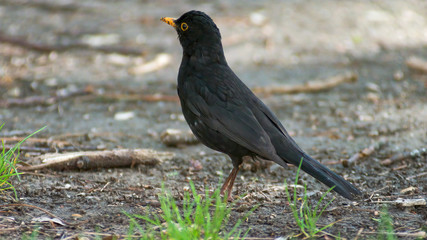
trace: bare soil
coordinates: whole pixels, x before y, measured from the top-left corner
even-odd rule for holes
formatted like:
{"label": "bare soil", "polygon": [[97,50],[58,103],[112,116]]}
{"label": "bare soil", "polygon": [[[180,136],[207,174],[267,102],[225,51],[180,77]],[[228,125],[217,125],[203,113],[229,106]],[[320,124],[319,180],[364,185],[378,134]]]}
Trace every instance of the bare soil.
{"label": "bare soil", "polygon": [[[276,114],[303,149],[360,188],[364,193],[364,198],[353,203],[331,192],[326,199],[336,197],[320,220],[320,226],[335,222],[326,232],[350,239],[375,239],[377,235],[379,212],[387,202],[394,226],[401,239],[416,239],[410,233],[427,231],[427,206],[406,207],[392,203],[398,199],[427,199],[427,156],[421,151],[427,147],[427,74],[409,69],[405,62],[411,55],[427,59],[427,2],[422,0],[364,1],[248,1],[242,2],[212,1],[208,3],[197,3],[193,1],[64,1],[2,0],[0,4],[0,105],[0,122],[7,123],[0,133],[2,139],[18,136],[22,137],[46,125],[46,129],[34,138],[51,139],[51,143],[26,141],[19,160],[30,163],[33,157],[46,152],[67,152],[92,149],[143,148],[173,152],[177,155],[171,160],[158,165],[83,171],[59,171],[47,170],[24,173],[20,181],[13,179],[18,198],[17,202],[12,192],[1,192],[0,233],[2,239],[19,239],[40,227],[39,238],[65,239],[80,236],[95,238],[94,231],[105,236],[126,235],[130,221],[122,212],[144,214],[148,211],[158,211],[157,195],[162,183],[179,199],[191,179],[200,191],[216,188],[233,167],[229,158],[200,144],[176,147],[164,146],[159,135],[168,128],[188,130],[176,98],[176,78],[181,56],[181,49],[173,29],[158,20],[163,16],[177,17],[191,9],[203,10],[212,17],[222,32],[224,47],[229,64],[249,87],[294,85],[351,71],[358,75],[358,82],[344,84],[323,92],[288,95],[259,95]],[[284,169],[274,164],[245,164],[236,181],[234,196],[246,196],[236,201],[228,228],[255,205],[260,205],[242,225],[242,230],[250,229],[248,236],[265,239],[297,235],[299,231],[293,219],[284,190],[284,179],[292,183],[297,168]],[[316,202],[327,188],[306,174],[302,174],[300,184],[307,183],[311,202]],[[373,153],[358,160],[354,165],[344,167],[341,163],[369,146],[375,146]],[[386,167],[381,161],[406,152],[414,153]],[[57,97],[74,91],[82,94],[65,98]],[[73,143],[66,147],[52,143],[59,140]],[[12,99],[27,99],[25,104],[12,104]],[[131,113],[130,117],[123,120],[120,113]],[[61,219],[58,223],[45,210]],[[169,97],[158,100],[156,96]]]}

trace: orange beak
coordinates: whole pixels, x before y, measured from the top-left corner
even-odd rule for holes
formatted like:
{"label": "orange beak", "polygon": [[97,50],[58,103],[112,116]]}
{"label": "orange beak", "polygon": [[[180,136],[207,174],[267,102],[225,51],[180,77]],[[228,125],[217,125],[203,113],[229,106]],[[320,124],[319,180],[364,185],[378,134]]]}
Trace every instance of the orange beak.
{"label": "orange beak", "polygon": [[175,20],[176,19],[168,17],[164,17],[160,19],[162,21],[172,26],[172,27],[176,27]]}

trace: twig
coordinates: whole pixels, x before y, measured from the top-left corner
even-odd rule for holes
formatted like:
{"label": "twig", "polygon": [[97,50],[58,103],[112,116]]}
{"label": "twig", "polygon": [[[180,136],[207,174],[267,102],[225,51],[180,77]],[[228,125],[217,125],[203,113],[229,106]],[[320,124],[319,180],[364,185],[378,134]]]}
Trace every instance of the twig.
{"label": "twig", "polygon": [[133,55],[140,56],[144,54],[142,50],[133,48],[117,46],[93,46],[89,44],[77,42],[65,44],[50,45],[46,44],[42,44],[31,42],[21,37],[12,36],[8,36],[0,32],[0,42],[8,43],[14,45],[22,47],[27,49],[36,51],[41,52],[61,52],[73,49],[85,49],[97,51],[107,53],[117,53],[125,55]]}
{"label": "twig", "polygon": [[[52,147],[38,147],[24,146],[20,146],[20,151],[30,152],[39,153],[55,152],[72,151],[83,150],[87,151],[98,150],[102,150],[104,149],[97,147],[99,146],[82,146],[78,147],[74,146],[70,146]],[[14,148],[16,146],[6,145],[4,148],[7,151]],[[0,147],[0,151],[2,151],[2,149],[4,149]]]}
{"label": "twig", "polygon": [[427,172],[425,172],[415,175],[407,177],[406,179],[409,180],[423,176],[427,175]]}
{"label": "twig", "polygon": [[[50,152],[54,150],[54,149],[49,148],[45,147],[34,147],[24,146],[20,146],[19,149],[20,151],[31,152]],[[11,149],[15,148],[15,146],[7,145],[3,147],[5,148],[3,149],[7,151],[9,151]],[[2,152],[3,148],[0,148],[0,152],[1,150]]]}
{"label": "twig", "polygon": [[427,148],[423,148],[419,149],[415,149],[409,152],[405,152],[396,154],[389,158],[382,161],[381,160],[381,165],[387,166],[391,165],[396,162],[402,161],[409,158],[413,158],[421,156],[427,155]]}
{"label": "twig", "polygon": [[395,167],[391,170],[395,171],[398,171],[406,168],[409,166],[406,164],[396,167]]}
{"label": "twig", "polygon": [[112,182],[107,182],[100,190],[100,192],[104,192],[102,191]]}
{"label": "twig", "polygon": [[301,85],[287,86],[286,85],[269,87],[256,87],[252,89],[255,93],[270,94],[286,94],[303,93],[301,92],[309,93],[323,91],[328,90],[337,86],[344,83],[356,82],[358,77],[355,73],[348,72],[348,73],[338,75],[327,79],[321,80],[314,80]]}
{"label": "twig", "polygon": [[406,61],[406,65],[411,69],[424,72],[427,73],[427,61],[421,58],[414,56],[410,56]]}
{"label": "twig", "polygon": [[14,231],[20,229],[20,227],[13,227],[11,228],[4,228],[0,229],[0,233],[6,233],[4,232]]}
{"label": "twig", "polygon": [[80,152],[57,154],[47,154],[40,156],[34,158],[38,160],[42,160],[42,164],[31,166],[23,166],[18,168],[19,170],[26,171],[30,171],[48,168],[48,169],[61,170],[84,170],[100,168],[130,167],[138,164],[151,165],[155,165],[160,163],[164,160],[173,158],[175,154],[168,152],[158,152],[148,149],[137,149],[133,150],[127,149],[120,149],[118,150],[96,151]]}
{"label": "twig", "polygon": [[90,94],[93,92],[93,88],[91,86],[87,86],[87,87],[80,89],[69,90],[69,91],[59,93],[58,92],[56,96],[34,96],[23,98],[13,98],[0,101],[0,106],[5,107],[10,107],[14,106],[25,107],[37,105],[42,105],[47,106],[52,105],[62,100],[74,97],[79,96]]}
{"label": "twig", "polygon": [[426,206],[426,201],[424,198],[414,199],[409,199],[397,198],[396,200],[392,201],[381,201],[383,200],[377,201],[371,201],[371,203],[390,204],[398,205],[401,206],[405,207],[420,206]]}
{"label": "twig", "polygon": [[[30,138],[26,140],[27,143],[30,142],[40,143],[45,144],[49,144],[54,143],[61,146],[70,145],[72,144],[66,141],[54,140],[53,140],[46,138]],[[10,141],[13,142],[18,142],[22,140],[24,138],[22,137],[1,137],[0,135],[0,137],[5,143]]]}
{"label": "twig", "polygon": [[354,165],[361,159],[370,155],[383,144],[381,143],[375,143],[373,144],[367,148],[362,149],[362,150],[355,154],[347,160],[343,160],[341,164],[345,167],[349,167]]}
{"label": "twig", "polygon": [[[76,239],[80,239],[80,236],[90,235],[99,236],[100,239],[123,239],[134,238],[138,239],[142,237],[142,235],[132,235],[126,234],[128,235],[112,234],[107,233],[89,232],[84,232],[76,234],[65,238],[62,238],[62,240],[69,240]],[[95,239],[98,239],[98,237],[95,237]]]}
{"label": "twig", "polygon": [[324,165],[331,165],[342,164],[342,161],[340,160],[330,160],[332,161],[327,161],[321,163]]}
{"label": "twig", "polygon": [[51,174],[40,173],[34,172],[19,172],[20,175],[30,175],[44,177],[58,177],[57,175]]}
{"label": "twig", "polygon": [[156,102],[162,101],[171,102],[178,102],[179,100],[178,96],[174,95],[173,96],[169,95],[157,94],[123,94],[109,93],[105,93],[103,94],[91,95],[84,98],[82,99],[86,100],[96,98],[100,99],[98,98],[109,100],[131,101],[137,101]]}
{"label": "twig", "polygon": [[359,237],[362,233],[364,229],[365,228],[360,228],[355,237],[353,240],[358,240]]}
{"label": "twig", "polygon": [[[424,231],[421,231],[412,233],[408,232],[394,232],[395,236],[404,237],[418,238],[425,239],[423,238],[427,237],[427,233]],[[385,235],[389,233],[387,232],[364,232],[364,234],[383,234]]]}
{"label": "twig", "polygon": [[388,185],[385,186],[379,189],[372,191],[372,192],[369,198],[367,199],[370,200],[371,200],[375,193],[379,192],[385,189],[391,187]]}

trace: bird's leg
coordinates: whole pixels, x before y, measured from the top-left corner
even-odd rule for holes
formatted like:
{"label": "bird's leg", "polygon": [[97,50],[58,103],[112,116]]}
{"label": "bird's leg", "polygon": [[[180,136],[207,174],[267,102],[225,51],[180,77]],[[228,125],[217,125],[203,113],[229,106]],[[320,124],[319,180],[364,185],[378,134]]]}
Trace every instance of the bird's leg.
{"label": "bird's leg", "polygon": [[227,202],[231,197],[232,193],[232,189],[234,184],[235,179],[239,170],[239,167],[234,167],[230,174],[229,175],[221,188],[221,192],[220,190],[221,195],[223,195],[225,191],[227,194]]}

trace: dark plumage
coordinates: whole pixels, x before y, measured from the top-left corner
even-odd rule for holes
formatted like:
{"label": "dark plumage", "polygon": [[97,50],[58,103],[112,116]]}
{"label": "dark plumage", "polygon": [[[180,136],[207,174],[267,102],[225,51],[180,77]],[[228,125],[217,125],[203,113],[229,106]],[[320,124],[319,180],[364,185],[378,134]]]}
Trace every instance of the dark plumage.
{"label": "dark plumage", "polygon": [[222,152],[230,156],[234,167],[222,188],[222,192],[226,191],[231,194],[232,187],[240,165],[244,156],[258,157],[264,159],[273,161],[284,167],[289,163],[298,166],[303,157],[302,169],[306,172],[325,184],[341,195],[351,200],[362,193],[351,184],[306,154],[294,141],[271,110],[238,78],[228,65],[225,58],[221,42],[221,36],[218,28],[209,16],[199,11],[189,11],[177,19],[165,18],[160,19],[174,27],[178,33],[178,37],[183,49],[183,55],[178,77],[178,93],[180,100],[183,114],[192,131],[201,142],[212,149]]}

